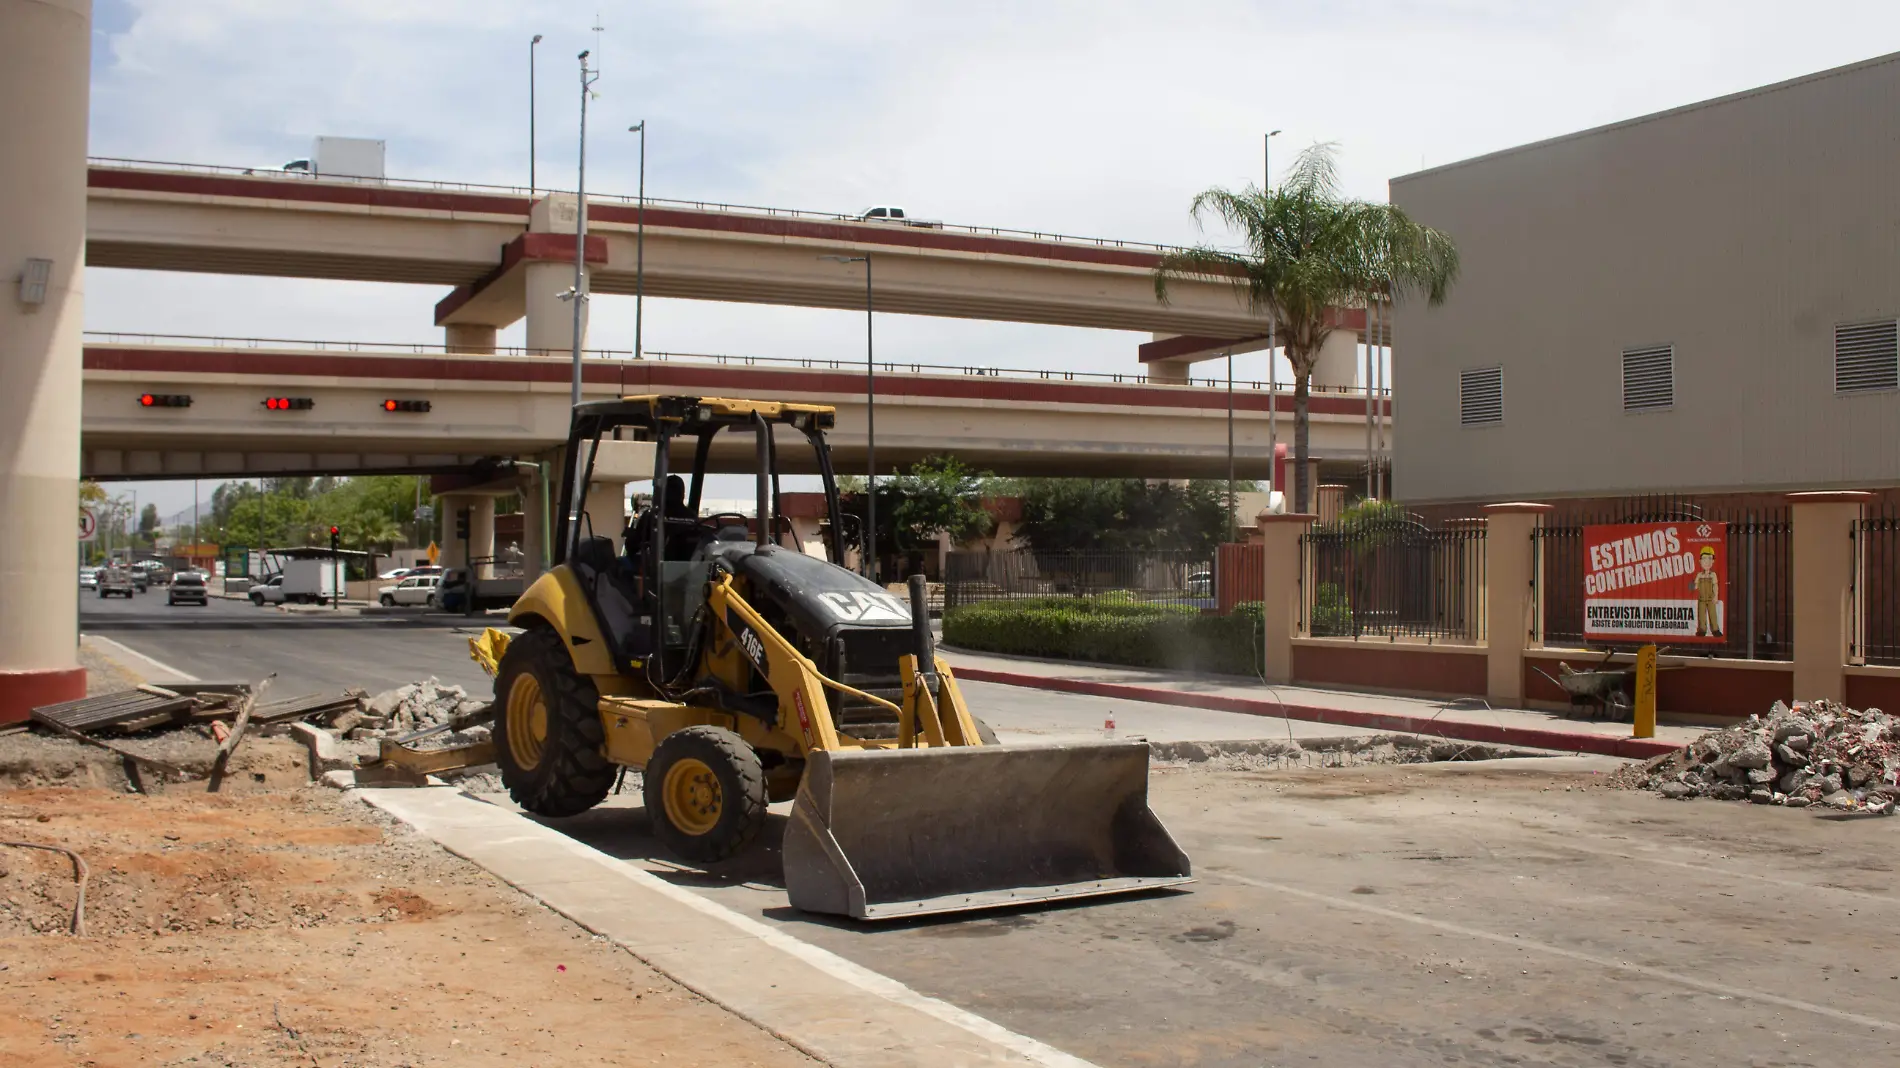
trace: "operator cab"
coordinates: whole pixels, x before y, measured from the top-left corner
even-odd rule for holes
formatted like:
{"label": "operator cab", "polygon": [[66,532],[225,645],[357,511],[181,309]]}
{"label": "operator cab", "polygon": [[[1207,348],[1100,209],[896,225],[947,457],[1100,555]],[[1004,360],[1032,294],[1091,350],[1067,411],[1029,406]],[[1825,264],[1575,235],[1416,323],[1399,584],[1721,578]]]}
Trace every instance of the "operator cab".
{"label": "operator cab", "polygon": [[[665,678],[696,659],[692,644],[707,585],[716,571],[756,571],[741,560],[760,554],[804,557],[805,550],[781,504],[780,477],[788,468],[820,475],[827,512],[819,530],[825,559],[804,558],[820,569],[871,585],[827,564],[842,564],[853,539],[838,536],[843,527],[825,433],[833,424],[834,410],[823,406],[686,397],[641,396],[575,407],[562,489],[568,503],[556,519],[555,562],[568,564],[585,592],[623,670],[645,670],[650,680]],[[707,480],[713,467],[752,473],[755,491],[752,512],[708,511]],[[626,521],[621,486],[650,479],[653,490],[647,504]],[[788,558],[778,570],[805,570]]]}

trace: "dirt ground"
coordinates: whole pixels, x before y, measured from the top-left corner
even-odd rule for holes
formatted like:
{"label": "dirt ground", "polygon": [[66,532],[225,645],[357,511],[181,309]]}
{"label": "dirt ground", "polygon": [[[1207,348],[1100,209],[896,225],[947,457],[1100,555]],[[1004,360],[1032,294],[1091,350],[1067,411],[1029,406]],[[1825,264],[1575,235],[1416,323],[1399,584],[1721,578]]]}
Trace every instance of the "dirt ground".
{"label": "dirt ground", "polygon": [[[75,893],[72,864],[59,854],[0,847],[0,1063],[9,1066],[379,1066],[810,1065],[804,1055],[669,981],[624,951],[548,912],[487,874],[383,819],[367,806],[320,787],[257,782],[250,771],[286,755],[266,743],[220,795],[181,785],[147,797],[100,785],[0,789],[0,839],[62,845],[82,853],[90,867],[83,939],[67,934]],[[0,739],[0,752],[20,745],[18,736]]]}

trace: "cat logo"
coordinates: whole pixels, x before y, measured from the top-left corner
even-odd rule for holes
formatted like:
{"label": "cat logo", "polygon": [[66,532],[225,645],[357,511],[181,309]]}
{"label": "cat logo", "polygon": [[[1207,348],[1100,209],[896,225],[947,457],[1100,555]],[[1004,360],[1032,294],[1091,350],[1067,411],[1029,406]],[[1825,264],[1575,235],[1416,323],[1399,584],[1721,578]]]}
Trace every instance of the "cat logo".
{"label": "cat logo", "polygon": [[769,677],[767,656],[763,643],[751,627],[736,612],[728,611],[728,627],[733,631],[737,645],[742,653],[762,677]]}
{"label": "cat logo", "polygon": [[911,618],[907,605],[888,593],[870,591],[821,593],[819,597],[842,622],[864,622],[883,621],[906,622]]}

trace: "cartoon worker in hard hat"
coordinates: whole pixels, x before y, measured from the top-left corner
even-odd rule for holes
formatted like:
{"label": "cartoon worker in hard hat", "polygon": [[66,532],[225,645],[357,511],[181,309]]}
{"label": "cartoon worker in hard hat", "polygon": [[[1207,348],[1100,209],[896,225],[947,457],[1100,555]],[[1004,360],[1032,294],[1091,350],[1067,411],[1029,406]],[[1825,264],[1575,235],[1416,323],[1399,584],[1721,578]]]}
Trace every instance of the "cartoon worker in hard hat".
{"label": "cartoon worker in hard hat", "polygon": [[1715,550],[1710,545],[1701,547],[1699,558],[1699,570],[1695,573],[1692,582],[1697,602],[1697,637],[1713,636],[1723,637],[1717,610],[1717,599],[1719,591],[1719,582],[1715,570]]}

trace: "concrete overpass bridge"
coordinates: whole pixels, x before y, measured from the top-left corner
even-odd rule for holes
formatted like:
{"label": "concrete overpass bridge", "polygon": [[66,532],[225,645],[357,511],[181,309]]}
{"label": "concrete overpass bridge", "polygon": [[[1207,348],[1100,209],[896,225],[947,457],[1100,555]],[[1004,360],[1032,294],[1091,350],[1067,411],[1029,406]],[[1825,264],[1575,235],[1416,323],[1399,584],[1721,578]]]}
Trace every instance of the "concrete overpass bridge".
{"label": "concrete overpass bridge", "polygon": [[[95,159],[88,166],[86,263],[92,266],[410,283],[452,287],[435,309],[449,345],[459,351],[494,351],[496,330],[526,318],[528,349],[556,351],[571,347],[571,310],[555,296],[572,284],[576,204],[573,195],[451,183],[308,178],[239,169]],[[880,311],[1190,335],[1201,344],[1175,344],[1164,357],[1171,361],[1226,340],[1259,338],[1267,327],[1225,284],[1188,280],[1172,288],[1169,305],[1155,301],[1151,275],[1166,246],[967,226],[915,227],[811,212],[649,199],[645,203],[644,291],[652,296],[855,309],[865,306],[861,268],[818,259],[823,255],[876,256],[875,301]],[[642,212],[632,198],[590,195],[586,256],[593,292],[631,295],[637,286],[635,236]]]}
{"label": "concrete overpass bridge", "polygon": [[[508,352],[476,356],[425,346],[90,334],[83,349],[82,470],[88,478],[133,479],[462,471],[496,458],[542,457],[566,438],[571,366],[569,358]],[[904,466],[941,451],[1006,476],[1225,477],[1229,395],[1223,383],[1158,384],[1130,375],[1007,370],[879,363],[877,379],[879,465]],[[692,355],[595,352],[583,364],[589,397],[664,392],[770,397],[833,404],[840,410],[833,445],[840,470],[865,466],[865,382],[862,362]],[[1278,405],[1281,442],[1292,442],[1292,395],[1257,382],[1236,382],[1233,397],[1237,474],[1252,480],[1270,475],[1269,410]],[[1313,453],[1339,477],[1363,463],[1368,399],[1359,391],[1321,390],[1311,401]],[[749,470],[750,445],[734,440],[731,451],[713,456],[717,468]],[[146,395],[189,398],[188,406],[142,405]],[[427,401],[428,411],[385,410],[391,401]],[[308,400],[308,408],[266,406],[270,398]],[[1390,399],[1384,397],[1373,409],[1390,424]]]}

